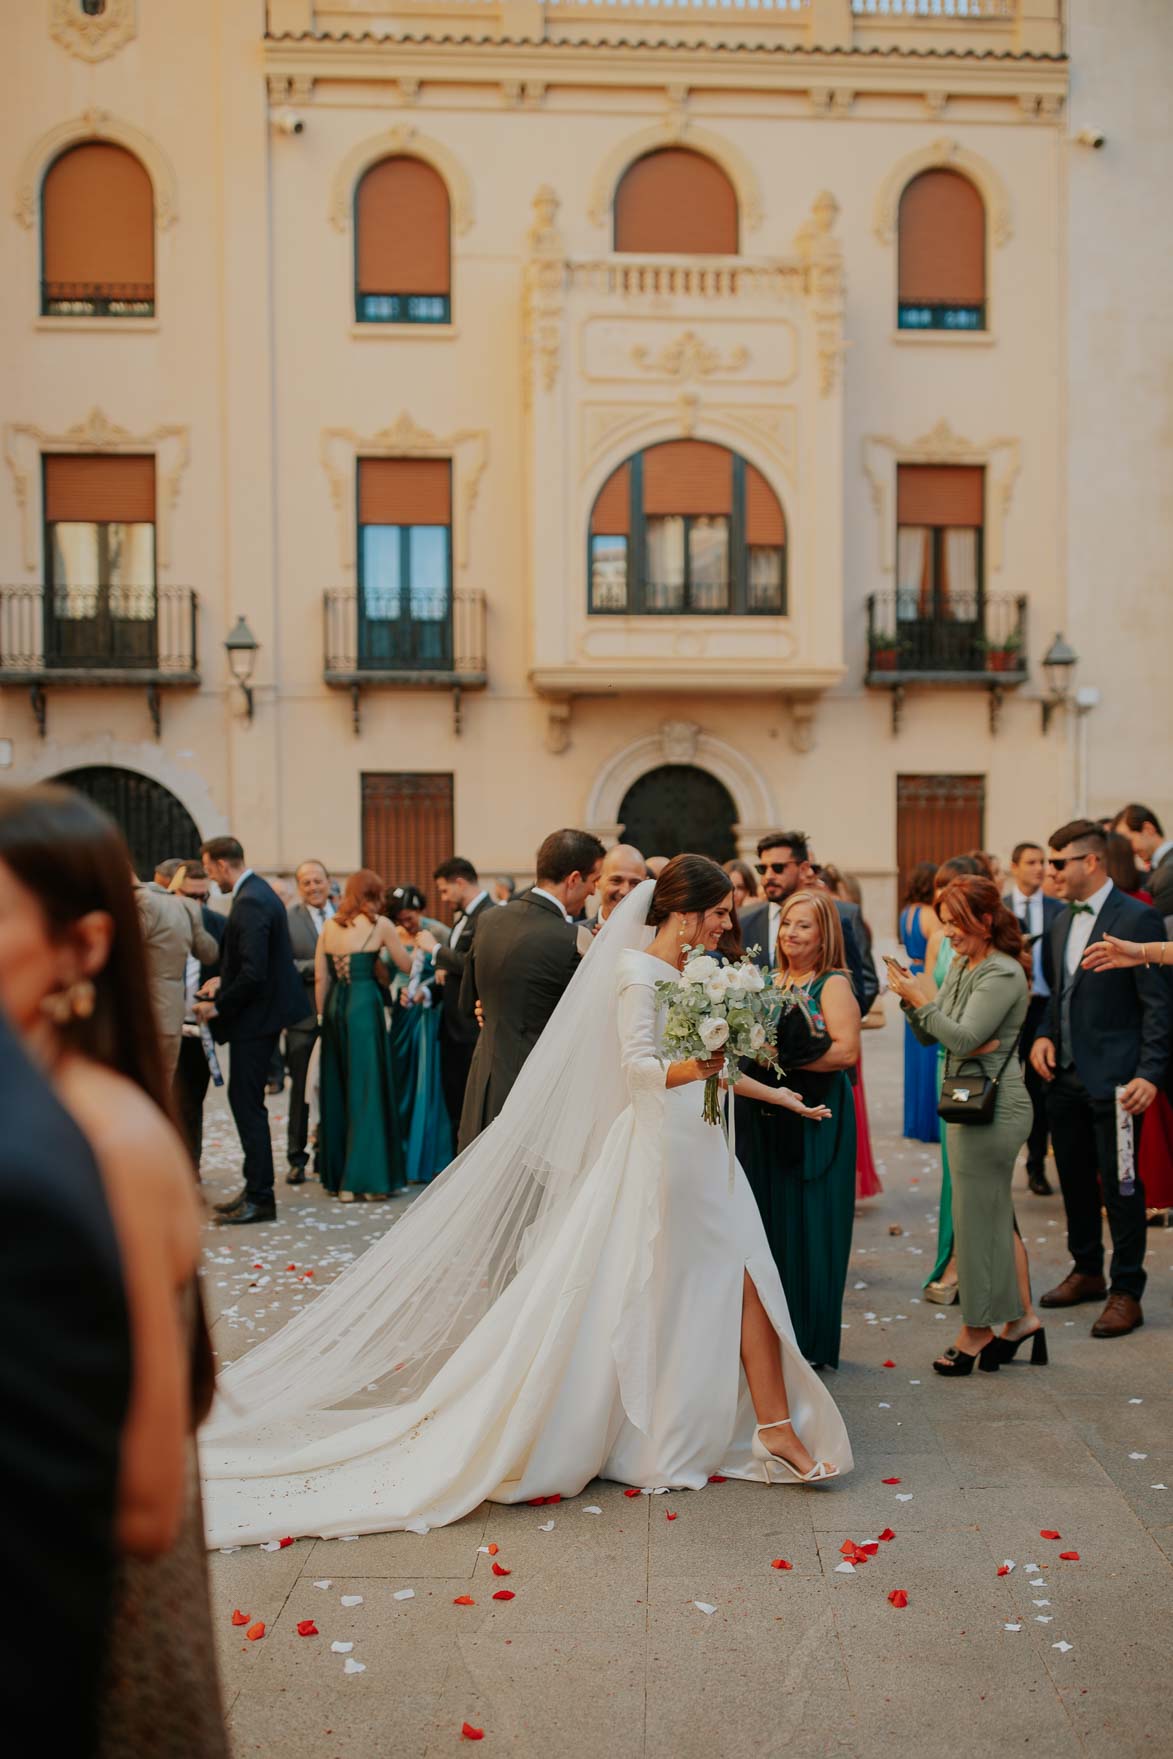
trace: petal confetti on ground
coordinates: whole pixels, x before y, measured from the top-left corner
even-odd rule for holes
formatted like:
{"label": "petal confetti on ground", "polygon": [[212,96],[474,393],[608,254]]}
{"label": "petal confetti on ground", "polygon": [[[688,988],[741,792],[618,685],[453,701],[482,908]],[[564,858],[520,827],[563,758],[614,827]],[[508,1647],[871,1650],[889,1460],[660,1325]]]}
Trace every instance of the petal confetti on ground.
{"label": "petal confetti on ground", "polygon": [[793,1564],[788,1560],[781,1558],[772,1560],[771,1567],[776,1570],[783,1571],[789,1571],[793,1569]]}
{"label": "petal confetti on ground", "polygon": [[257,1622],[249,1628],[246,1634],[248,1640],[252,1642],[258,1641],[265,1636],[266,1628],[264,1622]]}
{"label": "petal confetti on ground", "polygon": [[1066,1561],[1080,1561],[1080,1554],[1078,1551],[1070,1550],[1059,1553],[1060,1559]]}
{"label": "petal confetti on ground", "polygon": [[474,1598],[468,1595],[464,1595],[454,1599],[453,1604],[460,1606],[471,1606],[476,1604]]}
{"label": "petal confetti on ground", "polygon": [[305,1637],[310,1637],[320,1635],[315,1623],[312,1619],[298,1621],[296,1628],[298,1636]]}
{"label": "petal confetti on ground", "polygon": [[908,1604],[908,1595],[906,1591],[899,1589],[895,1589],[890,1591],[887,1598],[890,1604],[896,1608],[905,1608]]}
{"label": "petal confetti on ground", "polygon": [[466,1721],[462,1723],[461,1732],[462,1738],[472,1741],[481,1741],[484,1737],[484,1730],[476,1727]]}
{"label": "petal confetti on ground", "polygon": [[1050,1541],[1056,1541],[1060,1540],[1061,1536],[1059,1532],[1055,1530],[1040,1530],[1040,1537]]}
{"label": "petal confetti on ground", "polygon": [[511,1575],[512,1571],[494,1560],[491,1567],[494,1576],[503,1577]]}
{"label": "petal confetti on ground", "polygon": [[499,1590],[493,1594],[492,1599],[500,1601],[509,1601],[515,1598],[514,1592],[509,1590]]}
{"label": "petal confetti on ground", "polygon": [[233,1625],[238,1627],[248,1624],[250,1615],[237,1609],[231,1614],[231,1621]]}

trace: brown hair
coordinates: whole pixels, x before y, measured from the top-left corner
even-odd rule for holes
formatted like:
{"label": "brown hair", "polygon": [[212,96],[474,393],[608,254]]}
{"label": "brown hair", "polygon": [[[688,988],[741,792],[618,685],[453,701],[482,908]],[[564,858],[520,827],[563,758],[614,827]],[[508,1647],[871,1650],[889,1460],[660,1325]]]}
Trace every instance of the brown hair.
{"label": "brown hair", "polygon": [[386,886],[384,880],[371,869],[361,868],[349,875],[340,901],[336,909],[334,919],[342,927],[350,926],[360,915],[366,917],[373,923],[381,913]]}
{"label": "brown hair", "polygon": [[905,899],[906,904],[921,904],[932,905],[934,894],[936,879],[941,870],[934,868],[934,863],[924,861],[916,864],[909,877]]}
{"label": "brown hair", "polygon": [[948,858],[937,868],[934,878],[934,908],[939,904],[940,898],[944,891],[953,880],[960,876],[975,876],[988,877],[976,859],[970,855],[964,854]]}
{"label": "brown hair", "polygon": [[781,929],[791,908],[800,903],[811,905],[815,910],[820,926],[819,962],[816,977],[832,972],[847,974],[845,945],[840,915],[830,894],[811,890],[801,890],[793,893],[782,904],[779,919],[779,937],[774,951],[779,979],[789,974],[790,966],[781,948]]}
{"label": "brown hair", "polygon": [[1114,820],[1115,825],[1124,824],[1128,830],[1135,832],[1142,831],[1147,822],[1159,836],[1164,834],[1160,819],[1148,806],[1133,802],[1121,809]]}
{"label": "brown hair", "polygon": [[1142,889],[1142,876],[1130,841],[1121,832],[1108,832],[1106,845],[1105,868],[1108,876],[1116,887],[1125,893],[1132,894]]}
{"label": "brown hair", "polygon": [[[695,854],[680,854],[669,861],[656,882],[647,917],[648,926],[659,927],[674,913],[703,913],[718,906],[731,896],[732,890],[728,874],[719,864],[707,857]],[[731,929],[722,937],[717,950],[729,958],[737,958],[742,952],[742,938],[735,907],[733,907]]]}
{"label": "brown hair", "polygon": [[1075,843],[1085,843],[1089,846],[1085,852],[1099,854],[1102,858],[1106,853],[1107,835],[1103,827],[1096,821],[1085,818],[1070,821],[1052,833],[1049,840],[1050,847],[1060,852]]}
{"label": "brown hair", "polygon": [[736,874],[741,878],[747,898],[757,900],[761,898],[760,881],[750,864],[740,859],[733,859],[724,863],[723,871],[731,877]]}
{"label": "brown hair", "polygon": [[549,834],[538,849],[536,859],[536,880],[540,886],[543,882],[560,885],[575,871],[586,877],[606,853],[602,842],[591,833],[573,829],[564,829]]}
{"label": "brown hair", "polygon": [[938,901],[940,909],[948,907],[953,921],[965,934],[984,938],[988,934],[992,948],[1018,961],[1030,982],[1032,966],[1031,954],[1026,945],[1019,920],[1002,902],[996,885],[983,875],[959,876],[948,885]]}

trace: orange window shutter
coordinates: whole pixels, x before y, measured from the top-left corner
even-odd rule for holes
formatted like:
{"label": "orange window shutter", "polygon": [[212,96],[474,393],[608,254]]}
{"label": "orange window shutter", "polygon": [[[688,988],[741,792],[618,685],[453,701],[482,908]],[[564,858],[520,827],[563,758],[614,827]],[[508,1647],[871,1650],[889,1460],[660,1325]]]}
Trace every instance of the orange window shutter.
{"label": "orange window shutter", "polygon": [[447,295],[450,291],[450,217],[448,191],[444,181],[431,165],[413,158],[398,156],[380,161],[366,172],[358,188],[356,206],[358,292],[365,294]]}
{"label": "orange window shutter", "polygon": [[931,169],[914,178],[904,190],[899,209],[899,296],[901,303],[936,303],[978,304],[985,301],[985,211],[981,195],[969,179],[949,169]]}
{"label": "orange window shutter", "polygon": [[983,525],[984,488],[984,468],[977,466],[900,465],[898,469],[897,505],[897,523],[902,526],[958,527],[979,528]]}
{"label": "orange window shutter", "polygon": [[447,459],[359,459],[359,525],[451,525],[451,464]]}
{"label": "orange window shutter", "polygon": [[153,455],[129,455],[55,454],[44,458],[44,515],[46,522],[98,523],[111,522],[154,524],[155,518],[155,459]]}
{"label": "orange window shutter", "polygon": [[705,254],[736,255],[739,249],[737,197],[724,169],[699,153],[680,148],[665,148],[637,160],[625,173],[617,189],[614,204],[614,250],[642,254]]}
{"label": "orange window shutter", "polygon": [[782,547],[786,541],[785,522],[781,505],[773,490],[756,468],[747,463],[745,473],[746,499],[746,543],[752,546]]}
{"label": "orange window shutter", "polygon": [[630,463],[623,463],[605,482],[596,499],[591,517],[591,531],[593,535],[608,536],[628,536],[630,526]]}
{"label": "orange window shutter", "polygon": [[732,454],[720,446],[698,441],[675,441],[649,448],[643,455],[643,499],[645,515],[649,517],[672,515],[730,515],[732,508]]}
{"label": "orange window shutter", "polygon": [[43,278],[50,284],[154,289],[154,226],[153,191],[148,173],[137,158],[125,149],[106,142],[89,142],[65,152],[49,169],[42,188]]}

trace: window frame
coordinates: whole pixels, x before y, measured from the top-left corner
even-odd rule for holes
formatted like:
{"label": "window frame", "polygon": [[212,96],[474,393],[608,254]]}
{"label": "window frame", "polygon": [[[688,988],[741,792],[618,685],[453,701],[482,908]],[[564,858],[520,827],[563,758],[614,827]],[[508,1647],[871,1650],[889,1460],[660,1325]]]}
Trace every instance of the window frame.
{"label": "window frame", "polygon": [[[947,163],[921,165],[903,184],[896,202],[894,237],[896,336],[902,341],[910,337],[925,336],[935,339],[990,338],[990,287],[992,263],[989,202],[981,184],[963,168]],[[982,211],[982,249],[983,299],[979,301],[907,301],[902,299],[900,286],[902,234],[901,218],[904,199],[909,189],[923,177],[937,171],[946,171],[966,182],[975,194]],[[973,313],[976,322],[949,323],[949,314]],[[906,322],[906,316],[916,312],[925,312],[930,315],[926,323]]]}
{"label": "window frame", "polygon": [[[447,524],[382,525],[360,519],[360,482],[362,455],[356,461],[354,489],[356,546],[356,664],[358,671],[452,671],[455,665],[454,580],[454,529],[451,513]],[[446,575],[444,589],[446,608],[443,618],[418,618],[412,614],[411,533],[417,530],[440,530],[447,533]],[[398,531],[399,592],[400,614],[393,618],[370,617],[366,609],[366,566],[363,534],[367,529]],[[442,632],[441,655],[437,656],[418,653],[418,630],[430,629]],[[371,625],[388,629],[388,652],[374,651],[365,633]],[[407,659],[399,658],[394,645],[406,635]],[[450,504],[453,466],[451,458],[444,460],[449,470]]]}
{"label": "window frame", "polygon": [[[151,325],[158,317],[159,299],[159,265],[157,195],[154,176],[140,155],[122,141],[101,136],[75,139],[65,145],[49,159],[42,169],[37,195],[36,221],[37,241],[37,320],[64,325],[100,323]],[[49,284],[45,274],[45,189],[52,172],[62,160],[72,153],[93,145],[113,146],[136,160],[147,179],[151,192],[152,264],[151,299],[136,302],[142,309],[122,311],[109,310],[110,306],[121,302],[107,295],[70,302],[89,309],[53,310],[46,290]]]}
{"label": "window frame", "polygon": [[[43,637],[46,669],[118,669],[120,665],[154,666],[157,662],[159,628],[158,557],[158,515],[149,523],[152,534],[152,581],[119,586],[109,581],[109,526],[149,524],[145,521],[51,520],[45,517],[47,460],[60,454],[41,453],[42,552],[44,585],[42,611]],[[58,524],[76,524],[92,527],[98,532],[99,580],[95,587],[92,615],[59,615],[57,608],[58,586],[68,589],[68,583],[56,581],[54,531]],[[150,593],[150,616],[122,617],[111,609],[113,594],[120,592]],[[129,651],[118,653],[113,625],[123,624],[139,637],[127,644]],[[98,633],[96,642],[85,639],[90,631]],[[103,643],[102,633],[107,632],[110,641]]]}
{"label": "window frame", "polygon": [[[453,246],[452,196],[445,177],[430,161],[408,151],[387,153],[367,165],[355,181],[351,201],[351,256],[353,321],[355,325],[376,330],[380,328],[433,330],[440,326],[451,326],[453,319],[453,289],[455,262]],[[447,242],[449,291],[444,294],[364,293],[359,286],[359,257],[360,249],[359,196],[365,179],[382,164],[397,159],[413,160],[428,166],[444,185],[447,201]],[[367,314],[363,309],[363,301],[370,299],[395,301],[407,308],[413,300],[439,301],[443,308],[440,314],[416,315],[405,309],[402,315],[386,317]]]}

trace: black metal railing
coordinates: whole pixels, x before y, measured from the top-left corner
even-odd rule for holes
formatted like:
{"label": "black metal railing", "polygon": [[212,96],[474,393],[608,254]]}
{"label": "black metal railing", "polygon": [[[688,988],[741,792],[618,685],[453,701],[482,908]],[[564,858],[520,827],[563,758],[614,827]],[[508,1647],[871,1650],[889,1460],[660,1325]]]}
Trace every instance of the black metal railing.
{"label": "black metal railing", "polygon": [[0,680],[45,678],[62,673],[100,677],[139,676],[157,681],[194,681],[197,671],[197,594],[192,588],[176,586],[140,587],[56,587],[44,585],[0,586]]}
{"label": "black metal railing", "polygon": [[1027,599],[1008,595],[954,593],[936,606],[923,606],[917,593],[897,590],[868,596],[868,683],[894,683],[912,680],[952,682],[998,678],[1005,682],[1020,682],[1026,677]]}
{"label": "black metal railing", "polygon": [[325,673],[328,681],[350,682],[381,677],[426,682],[434,678],[470,681],[483,679],[486,672],[486,606],[484,593],[473,591],[446,593],[360,593],[353,589],[329,589],[325,594]]}
{"label": "black metal railing", "polygon": [[986,308],[984,302],[917,301],[900,300],[898,307],[898,329],[908,331],[927,331],[980,332],[986,329]]}
{"label": "black metal railing", "polygon": [[449,295],[394,294],[361,292],[356,295],[356,318],[359,323],[416,324],[448,324],[451,320],[451,303]]}
{"label": "black metal railing", "polygon": [[94,283],[42,281],[42,315],[53,316],[149,317],[155,316],[155,289],[153,283]]}

